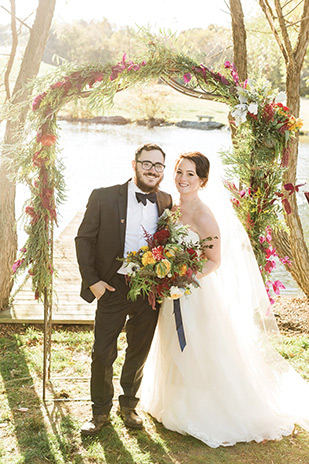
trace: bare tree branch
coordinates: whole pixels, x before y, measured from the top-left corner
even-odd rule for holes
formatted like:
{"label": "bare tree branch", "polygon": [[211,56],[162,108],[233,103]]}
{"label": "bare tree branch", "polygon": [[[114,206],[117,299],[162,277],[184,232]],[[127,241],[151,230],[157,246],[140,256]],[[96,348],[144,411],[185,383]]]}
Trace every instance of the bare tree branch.
{"label": "bare tree branch", "polygon": [[280,27],[281,33],[285,46],[286,51],[288,55],[288,57],[290,61],[294,61],[293,48],[287,31],[286,24],[284,19],[282,10],[280,2],[280,0],[274,0],[276,10]]}
{"label": "bare tree branch", "polygon": [[309,40],[309,0],[304,0],[304,6],[303,11],[299,33],[294,53],[296,64],[297,62],[301,67],[306,53]]}
{"label": "bare tree branch", "polygon": [[267,0],[259,0],[259,3],[267,19],[271,29],[285,59],[286,63],[288,63],[288,55],[283,42],[282,41],[280,36],[274,24],[273,20],[275,17],[271,8]]}
{"label": "bare tree branch", "polygon": [[15,0],[11,0],[11,12],[12,10],[11,19],[12,42],[11,51],[6,70],[4,77],[4,83],[6,95],[6,99],[9,100],[11,95],[10,93],[10,89],[9,78],[12,68],[16,53],[18,41],[18,39],[16,27],[16,21],[15,17],[16,7]]}
{"label": "bare tree branch", "polygon": [[309,16],[306,16],[306,17],[292,23],[289,22],[287,26],[288,27],[290,27],[295,26],[295,25],[300,23],[306,19],[308,19],[309,17]]}
{"label": "bare tree branch", "polygon": [[[304,0],[300,0],[298,4],[292,8],[289,12],[288,12],[283,16],[285,17],[291,14],[299,5],[303,3]],[[283,6],[282,9],[283,11]]]}
{"label": "bare tree branch", "polygon": [[294,0],[289,0],[282,6],[282,10],[289,4]]}
{"label": "bare tree branch", "polygon": [[19,21],[19,22],[30,30],[31,30],[31,27],[29,26],[23,21],[15,16],[15,9],[14,12],[12,11],[7,10],[4,6],[0,5],[1,8],[3,9],[13,17],[14,17],[15,20]]}

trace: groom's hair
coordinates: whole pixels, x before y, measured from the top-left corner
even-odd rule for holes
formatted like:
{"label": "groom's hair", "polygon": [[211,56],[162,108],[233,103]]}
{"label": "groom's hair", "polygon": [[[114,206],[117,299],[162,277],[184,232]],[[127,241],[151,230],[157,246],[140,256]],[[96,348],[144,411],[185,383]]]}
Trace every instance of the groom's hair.
{"label": "groom's hair", "polygon": [[196,170],[196,172],[199,178],[203,180],[201,187],[205,187],[206,184],[208,180],[209,173],[210,167],[210,163],[207,157],[201,153],[196,151],[197,152],[190,152],[183,154],[182,153],[176,161],[175,167],[175,171],[182,159],[188,159],[193,162],[194,162]]}
{"label": "groom's hair", "polygon": [[166,156],[166,155],[162,148],[156,144],[152,143],[148,143],[141,145],[135,152],[135,161],[138,161],[143,150],[148,151],[154,150],[158,150],[162,153],[164,161]]}

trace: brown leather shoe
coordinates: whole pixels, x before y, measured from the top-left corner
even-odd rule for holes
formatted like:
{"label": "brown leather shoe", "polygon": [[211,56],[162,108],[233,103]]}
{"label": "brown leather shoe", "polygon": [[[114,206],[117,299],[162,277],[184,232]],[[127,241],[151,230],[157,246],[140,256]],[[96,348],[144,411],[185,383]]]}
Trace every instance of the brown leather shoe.
{"label": "brown leather shoe", "polygon": [[93,435],[97,433],[104,426],[110,423],[110,418],[109,414],[105,414],[103,415],[94,415],[91,420],[90,420],[84,424],[83,425],[80,430],[81,435]]}
{"label": "brown leather shoe", "polygon": [[128,427],[133,428],[139,429],[143,428],[143,423],[142,419],[141,419],[133,408],[121,406],[119,410],[119,413],[123,420],[125,425]]}

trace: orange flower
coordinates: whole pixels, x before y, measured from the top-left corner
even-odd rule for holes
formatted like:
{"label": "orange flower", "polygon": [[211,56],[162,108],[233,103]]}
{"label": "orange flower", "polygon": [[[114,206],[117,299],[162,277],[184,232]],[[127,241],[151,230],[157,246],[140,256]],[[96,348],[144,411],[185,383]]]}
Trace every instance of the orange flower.
{"label": "orange flower", "polygon": [[156,273],[159,278],[163,278],[170,272],[171,268],[171,264],[169,260],[165,259],[164,259],[159,262],[158,263],[156,267]]}
{"label": "orange flower", "polygon": [[156,263],[156,259],[153,256],[151,251],[148,251],[144,253],[141,259],[144,266],[147,266],[149,264],[154,264]]}
{"label": "orange flower", "polygon": [[180,269],[179,271],[179,275],[182,276],[186,274],[187,269],[187,265],[185,264],[183,264]]}

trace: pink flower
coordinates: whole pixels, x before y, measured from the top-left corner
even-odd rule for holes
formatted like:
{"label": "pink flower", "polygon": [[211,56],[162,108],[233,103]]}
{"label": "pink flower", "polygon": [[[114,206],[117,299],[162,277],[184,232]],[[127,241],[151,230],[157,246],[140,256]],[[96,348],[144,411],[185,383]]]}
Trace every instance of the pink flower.
{"label": "pink flower", "polygon": [[280,288],[283,289],[285,289],[285,287],[282,283],[281,281],[277,280],[276,281],[272,283],[272,286],[275,294],[278,295],[280,294]]}
{"label": "pink flower", "polygon": [[264,236],[260,236],[259,239],[259,243],[262,244],[266,241],[266,238]]}
{"label": "pink flower", "polygon": [[285,258],[280,258],[280,260],[283,264],[287,264],[287,265],[291,266],[292,264],[289,257],[287,256],[283,257]]}
{"label": "pink flower", "polygon": [[272,231],[270,227],[268,225],[266,228],[266,241],[269,243],[271,243],[272,238],[271,233]]}
{"label": "pink flower", "polygon": [[16,273],[16,272],[24,261],[25,261],[24,257],[23,259],[15,261],[15,262],[12,267],[14,273]]}
{"label": "pink flower", "polygon": [[271,260],[268,260],[270,261],[266,261],[268,262],[266,263],[264,268],[266,272],[270,273],[276,268],[276,264],[275,261]]}
{"label": "pink flower", "polygon": [[191,74],[188,72],[184,74],[183,78],[185,83],[189,83],[192,78]]}
{"label": "pink flower", "polygon": [[240,203],[238,199],[234,198],[232,198],[231,201],[233,205],[237,207],[238,205],[239,207]]}

